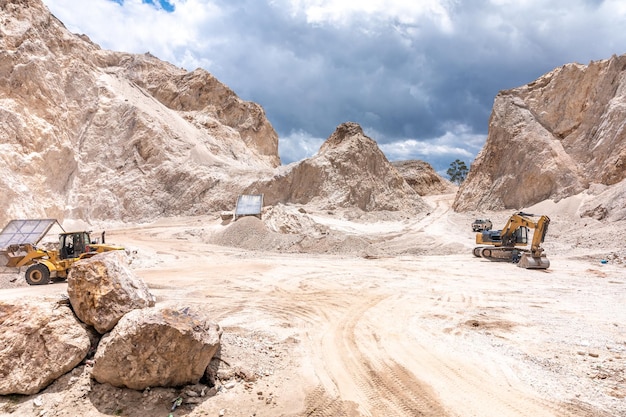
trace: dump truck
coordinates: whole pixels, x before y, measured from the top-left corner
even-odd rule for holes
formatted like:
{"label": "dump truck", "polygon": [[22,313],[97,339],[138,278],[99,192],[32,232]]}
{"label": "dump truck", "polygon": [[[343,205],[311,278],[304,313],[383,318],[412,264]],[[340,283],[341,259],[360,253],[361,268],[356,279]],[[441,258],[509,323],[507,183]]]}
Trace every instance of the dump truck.
{"label": "dump truck", "polygon": [[27,220],[11,220],[0,233],[0,251],[0,257],[6,267],[18,268],[27,267],[25,274],[26,282],[31,285],[41,285],[48,284],[51,279],[66,279],[71,266],[79,260],[91,257],[98,253],[115,250],[125,250],[120,246],[105,244],[105,232],[102,232],[100,239],[93,239],[90,231],[79,231],[67,232],[61,227],[62,232],[58,236],[58,248],[42,248],[36,247],[55,224],[60,225],[55,219],[29,219]]}
{"label": "dump truck", "polygon": [[[511,215],[503,229],[499,230],[486,230],[476,234],[476,241],[477,245],[473,250],[474,256],[496,261],[506,261],[516,263],[520,267],[528,269],[548,269],[550,264],[541,245],[544,241],[550,221],[549,217],[544,215],[540,216],[522,212],[518,212]],[[530,249],[525,248],[529,245],[528,229],[534,229]]]}

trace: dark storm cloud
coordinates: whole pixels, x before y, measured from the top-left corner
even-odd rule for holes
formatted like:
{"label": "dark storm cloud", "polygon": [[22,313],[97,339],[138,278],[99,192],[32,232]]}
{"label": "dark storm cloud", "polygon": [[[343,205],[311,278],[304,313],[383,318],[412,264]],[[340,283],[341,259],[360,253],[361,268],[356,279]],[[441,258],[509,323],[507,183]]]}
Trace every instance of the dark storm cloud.
{"label": "dark storm cloud", "polygon": [[[246,47],[236,47],[219,55],[231,63],[221,74],[220,64],[213,72],[230,86],[237,85],[237,92],[244,97],[262,104],[276,129],[283,134],[296,130],[303,130],[322,139],[329,136],[338,124],[350,120],[386,134],[379,141],[408,137],[429,137],[441,131],[435,110],[453,114],[455,110],[434,99],[445,80],[441,72],[434,73],[423,51],[405,41],[392,25],[376,27],[368,33],[356,22],[350,29],[319,25],[310,25],[302,19],[291,19],[283,12],[262,3],[248,2],[246,13],[229,20],[235,22],[238,42]],[[463,91],[455,88],[451,95],[468,97]],[[470,119],[475,110],[461,114],[464,119]]]}
{"label": "dark storm cloud", "polygon": [[[239,87],[237,92],[264,105],[271,121],[282,136],[300,130],[320,138],[326,138],[340,122],[352,120],[377,133],[376,140],[382,144],[410,138],[427,141],[444,136],[452,124],[469,126],[472,132],[486,136],[488,118],[497,91],[522,85],[562,64],[572,61],[604,58],[606,54],[594,56],[591,44],[578,28],[594,25],[583,12],[593,6],[581,5],[581,15],[570,15],[564,8],[534,13],[516,13],[515,6],[506,14],[489,11],[490,2],[458,3],[451,12],[455,28],[454,33],[441,32],[428,19],[409,27],[393,20],[366,22],[356,19],[346,26],[308,24],[302,16],[295,19],[281,10],[263,3],[249,1],[244,8],[248,11],[235,20],[238,33],[249,35],[240,40],[250,48],[235,48],[237,73],[223,74],[217,77]],[[289,163],[290,154],[282,157]]]}
{"label": "dark storm cloud", "polygon": [[107,0],[92,0],[92,7],[120,15],[120,27],[99,27],[96,19],[67,12],[77,0],[44,0],[69,27],[77,26],[105,48],[150,53],[191,70],[200,65],[228,85],[242,98],[260,103],[280,136],[281,157],[285,163],[310,156],[341,122],[352,121],[360,123],[368,134],[379,143],[389,159],[417,158],[428,161],[441,172],[456,157],[470,163],[484,142],[493,100],[498,91],[526,84],[554,68],[570,62],[584,63],[624,53],[626,9],[619,1],[524,1],[490,0],[466,2],[447,0],[426,0],[410,3],[395,0],[354,2],[322,0],[316,1],[202,0],[170,1],[174,14],[160,8],[150,8],[139,0],[125,1],[122,7]]}

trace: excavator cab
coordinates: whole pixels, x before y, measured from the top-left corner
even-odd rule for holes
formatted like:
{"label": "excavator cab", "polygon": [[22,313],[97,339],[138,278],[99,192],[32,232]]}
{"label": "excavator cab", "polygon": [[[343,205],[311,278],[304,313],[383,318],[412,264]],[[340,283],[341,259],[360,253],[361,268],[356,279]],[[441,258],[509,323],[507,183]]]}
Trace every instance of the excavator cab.
{"label": "excavator cab", "polygon": [[524,245],[528,244],[528,227],[522,226],[515,230],[513,234],[514,242],[515,244],[519,244]]}
{"label": "excavator cab", "polygon": [[489,243],[498,246],[503,245],[524,246],[528,244],[528,227],[520,226],[513,233],[508,236],[505,235],[503,243],[502,230],[494,230],[484,231],[476,235],[476,244],[485,244]]}

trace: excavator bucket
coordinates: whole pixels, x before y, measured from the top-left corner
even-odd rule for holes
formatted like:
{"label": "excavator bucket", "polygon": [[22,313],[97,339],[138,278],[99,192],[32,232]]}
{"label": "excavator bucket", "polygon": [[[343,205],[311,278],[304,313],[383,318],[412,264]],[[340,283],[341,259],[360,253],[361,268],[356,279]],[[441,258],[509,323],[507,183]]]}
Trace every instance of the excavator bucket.
{"label": "excavator bucket", "polygon": [[518,267],[529,269],[548,269],[550,265],[550,262],[547,257],[543,254],[538,257],[533,257],[531,253],[523,253],[520,258],[518,263]]}

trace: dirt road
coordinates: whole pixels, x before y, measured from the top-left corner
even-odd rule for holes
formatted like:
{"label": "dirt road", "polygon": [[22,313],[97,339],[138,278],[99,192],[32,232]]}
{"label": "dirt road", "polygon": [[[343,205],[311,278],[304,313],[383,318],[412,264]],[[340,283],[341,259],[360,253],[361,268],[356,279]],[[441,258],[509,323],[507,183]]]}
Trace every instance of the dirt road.
{"label": "dirt road", "polygon": [[[131,250],[135,272],[147,282],[158,301],[173,300],[209,309],[223,328],[222,370],[256,375],[246,380],[234,379],[217,394],[192,407],[180,409],[176,415],[205,416],[396,416],[565,417],[626,415],[626,308],[626,282],[623,265],[605,264],[582,258],[565,243],[552,247],[550,270],[531,272],[506,263],[493,263],[472,256],[471,216],[450,212],[451,196],[434,196],[428,199],[434,210],[423,219],[383,222],[364,228],[357,223],[328,218],[327,224],[349,234],[364,235],[379,242],[379,256],[281,253],[235,249],[209,244],[207,238],[225,227],[215,217],[176,219],[145,226],[108,231],[109,241],[122,242]],[[65,283],[42,287],[24,287],[0,290],[0,298],[37,293],[65,292]],[[115,400],[125,416],[147,416],[156,409],[136,406]],[[105,416],[99,402],[88,396],[79,405],[84,415]]]}

